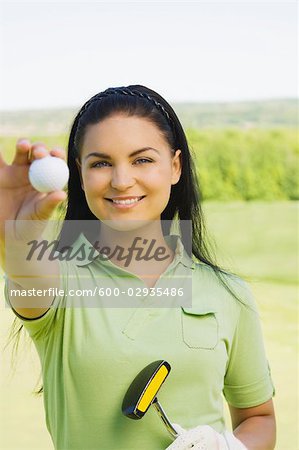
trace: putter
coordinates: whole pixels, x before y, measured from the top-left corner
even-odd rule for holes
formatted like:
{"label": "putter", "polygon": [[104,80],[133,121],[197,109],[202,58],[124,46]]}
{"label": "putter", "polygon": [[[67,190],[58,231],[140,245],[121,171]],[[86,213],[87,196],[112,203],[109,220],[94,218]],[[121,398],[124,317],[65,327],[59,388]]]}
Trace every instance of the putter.
{"label": "putter", "polygon": [[137,420],[143,417],[151,405],[153,404],[155,408],[171,436],[175,438],[179,435],[172,425],[156,396],[160,388],[167,377],[171,369],[170,364],[164,360],[159,360],[151,363],[139,372],[139,373],[132,382],[127,391],[124,397],[122,405],[122,412],[126,417]]}

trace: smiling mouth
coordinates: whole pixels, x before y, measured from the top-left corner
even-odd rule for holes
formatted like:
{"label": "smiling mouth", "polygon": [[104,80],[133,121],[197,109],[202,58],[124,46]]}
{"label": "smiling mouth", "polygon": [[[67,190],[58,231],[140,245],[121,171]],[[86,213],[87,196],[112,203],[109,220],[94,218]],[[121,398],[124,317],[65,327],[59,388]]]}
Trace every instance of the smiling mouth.
{"label": "smiling mouth", "polygon": [[129,205],[137,203],[144,198],[146,197],[144,196],[141,196],[137,197],[125,200],[115,199],[116,200],[107,198],[106,199],[114,204],[125,205]]}

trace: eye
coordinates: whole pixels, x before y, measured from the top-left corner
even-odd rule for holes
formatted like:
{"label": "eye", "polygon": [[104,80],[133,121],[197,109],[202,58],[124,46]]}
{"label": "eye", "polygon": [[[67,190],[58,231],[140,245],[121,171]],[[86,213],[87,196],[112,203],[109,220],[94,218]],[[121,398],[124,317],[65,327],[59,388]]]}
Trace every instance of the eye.
{"label": "eye", "polygon": [[[111,165],[109,162],[105,161],[98,161],[91,164],[91,168],[96,168],[107,167]],[[154,161],[146,158],[140,158],[136,160],[135,159],[134,164],[140,165],[138,164],[151,163]]]}
{"label": "eye", "polygon": [[92,168],[103,167],[107,167],[106,164],[108,165],[109,163],[106,161],[99,161],[97,162],[96,162],[92,164],[91,165]]}
{"label": "eye", "polygon": [[149,159],[144,158],[140,158],[136,160],[135,163],[138,164],[140,163],[138,162],[144,163],[144,162],[148,163],[152,163],[153,161]]}

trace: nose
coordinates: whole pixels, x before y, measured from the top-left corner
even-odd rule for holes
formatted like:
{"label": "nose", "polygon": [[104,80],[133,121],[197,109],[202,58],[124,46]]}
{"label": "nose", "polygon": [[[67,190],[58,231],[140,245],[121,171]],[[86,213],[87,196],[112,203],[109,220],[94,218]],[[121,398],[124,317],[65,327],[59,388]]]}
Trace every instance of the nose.
{"label": "nose", "polygon": [[112,172],[111,185],[112,188],[122,191],[126,190],[135,184],[135,180],[133,176],[132,172],[128,166],[122,166],[114,167]]}

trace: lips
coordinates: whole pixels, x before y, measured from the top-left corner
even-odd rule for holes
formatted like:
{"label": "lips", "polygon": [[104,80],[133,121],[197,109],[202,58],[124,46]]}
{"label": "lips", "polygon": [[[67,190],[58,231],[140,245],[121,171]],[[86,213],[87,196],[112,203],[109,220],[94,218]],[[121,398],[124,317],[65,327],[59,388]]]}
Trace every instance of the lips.
{"label": "lips", "polygon": [[137,197],[126,198],[128,199],[121,200],[118,198],[114,199],[110,199],[106,198],[106,200],[110,202],[109,203],[113,209],[121,210],[125,211],[130,210],[136,207],[140,204],[141,204],[143,200],[146,196],[135,196]]}
{"label": "lips", "polygon": [[124,205],[129,205],[137,203],[145,197],[146,196],[138,196],[134,197],[127,197],[121,198],[117,197],[112,199],[108,198],[105,199],[115,204]]}

